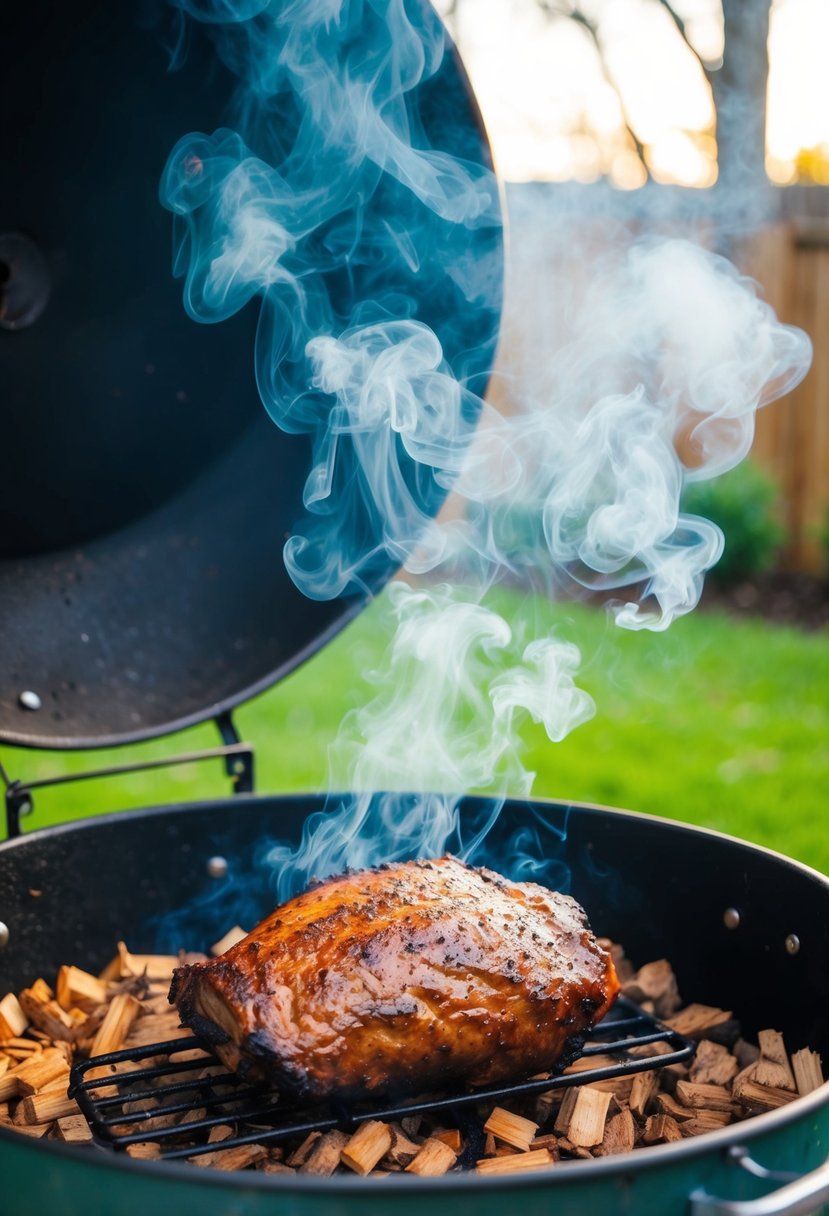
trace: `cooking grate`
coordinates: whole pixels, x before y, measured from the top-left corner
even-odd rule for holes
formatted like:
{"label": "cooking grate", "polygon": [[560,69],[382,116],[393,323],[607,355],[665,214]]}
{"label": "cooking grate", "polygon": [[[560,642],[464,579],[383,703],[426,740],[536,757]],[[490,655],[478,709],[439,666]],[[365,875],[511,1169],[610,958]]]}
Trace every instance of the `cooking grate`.
{"label": "cooking grate", "polygon": [[[72,1066],[69,1094],[77,1100],[99,1146],[123,1150],[136,1142],[157,1142],[165,1159],[189,1158],[239,1145],[273,1143],[319,1131],[351,1127],[370,1119],[398,1119],[408,1115],[458,1110],[458,1123],[468,1123],[463,1110],[478,1102],[501,1101],[558,1088],[599,1081],[687,1061],[693,1054],[696,1044],[662,1024],[624,998],[619,998],[608,1016],[591,1032],[591,1039],[575,1058],[582,1063],[579,1072],[545,1074],[516,1084],[495,1086],[446,1095],[345,1106],[301,1106],[289,1103],[274,1090],[252,1085],[214,1061],[200,1039],[191,1037],[136,1047],[90,1058]],[[206,1143],[211,1127],[231,1123],[236,1134],[215,1144]],[[583,1062],[593,1056],[615,1056],[615,1063],[584,1067]],[[663,1045],[658,1053],[646,1050],[658,1044]]]}

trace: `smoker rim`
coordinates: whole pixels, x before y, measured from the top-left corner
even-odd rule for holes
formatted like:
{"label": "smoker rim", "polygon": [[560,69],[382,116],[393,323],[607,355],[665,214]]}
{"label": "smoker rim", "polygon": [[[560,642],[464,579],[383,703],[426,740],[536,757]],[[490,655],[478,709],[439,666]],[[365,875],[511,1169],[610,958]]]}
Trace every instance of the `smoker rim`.
{"label": "smoker rim", "polygon": [[[334,1179],[309,1176],[271,1176],[247,1170],[243,1175],[212,1170],[206,1173],[186,1164],[137,1160],[101,1149],[94,1157],[88,1147],[26,1138],[26,1145],[34,1151],[120,1170],[148,1172],[158,1178],[221,1186],[231,1190],[250,1188],[281,1193],[330,1194],[341,1189],[351,1194],[428,1194],[450,1190],[507,1187],[511,1190],[568,1183],[623,1176],[725,1152],[731,1148],[744,1145],[802,1121],[829,1105],[829,1080],[818,1089],[778,1109],[754,1116],[749,1120],[674,1143],[641,1148],[632,1153],[595,1160],[566,1162],[514,1175],[495,1177],[468,1172],[418,1179],[417,1184],[402,1175],[376,1179],[337,1175]],[[713,838],[749,849],[799,872],[805,880],[816,881],[829,892],[829,877],[807,865],[771,849],[722,832],[632,810],[587,802],[537,798],[527,800],[536,805],[596,812],[636,822],[649,822],[703,837]],[[28,840],[94,829],[102,821],[126,818],[131,820],[172,813],[199,813],[209,802],[162,805],[123,811],[40,829],[0,843],[0,852],[25,846]],[[321,797],[320,793],[293,795],[240,795],[233,803],[265,802],[281,797]],[[0,1143],[19,1144],[23,1136],[0,1127]]]}

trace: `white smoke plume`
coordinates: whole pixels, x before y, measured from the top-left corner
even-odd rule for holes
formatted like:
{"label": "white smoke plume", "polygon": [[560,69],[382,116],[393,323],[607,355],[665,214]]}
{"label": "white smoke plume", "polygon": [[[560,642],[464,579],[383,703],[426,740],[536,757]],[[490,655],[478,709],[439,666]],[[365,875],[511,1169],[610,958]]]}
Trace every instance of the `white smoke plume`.
{"label": "white smoke plume", "polygon": [[[756,409],[795,385],[808,367],[811,348],[803,332],[780,324],[753,284],[722,259],[684,240],[642,240],[586,265],[584,289],[568,310],[565,329],[532,355],[540,371],[520,384],[521,403],[505,416],[477,397],[467,371],[465,315],[483,306],[498,311],[497,268],[479,234],[498,236],[497,183],[487,168],[428,144],[410,102],[417,87],[437,76],[447,50],[442,26],[422,1],[170,0],[196,21],[212,23],[219,52],[239,80],[234,129],[185,136],[169,155],[161,198],[176,217],[180,237],[174,269],[185,277],[184,304],[197,321],[220,321],[258,296],[262,301],[254,362],[262,400],[279,427],[310,434],[314,453],[303,496],[307,514],[284,548],[287,570],[304,594],[323,600],[370,587],[378,554],[413,575],[447,580],[463,572],[463,587],[393,585],[388,599],[398,627],[382,672],[371,675],[374,697],[347,717],[331,755],[331,784],[360,792],[307,824],[301,846],[272,849],[282,894],[311,874],[418,853],[440,853],[457,835],[457,795],[469,789],[526,796],[533,784],[521,761],[520,726],[529,715],[556,742],[593,713],[592,701],[574,683],[581,656],[565,637],[516,638],[507,622],[481,603],[484,591],[505,577],[553,594],[580,588],[612,597],[618,626],[661,630],[697,604],[705,573],[720,557],[723,539],[714,524],[680,511],[683,486],[733,467],[751,446]],[[449,299],[443,342],[418,313],[420,292]],[[358,272],[363,295],[344,310],[325,277]],[[271,106],[288,94],[298,116],[290,141],[275,128]],[[374,791],[425,790],[421,798],[371,798]],[[453,510],[432,518],[448,488],[454,487]],[[473,857],[485,827],[462,851]]]}

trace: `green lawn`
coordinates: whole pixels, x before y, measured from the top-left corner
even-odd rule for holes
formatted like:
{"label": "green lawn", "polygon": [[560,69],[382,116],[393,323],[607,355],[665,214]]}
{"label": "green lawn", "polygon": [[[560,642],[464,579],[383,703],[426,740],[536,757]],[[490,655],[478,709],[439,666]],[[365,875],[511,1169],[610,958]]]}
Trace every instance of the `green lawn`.
{"label": "green lawn", "polygon": [[[829,786],[829,637],[701,612],[676,622],[666,634],[628,633],[613,627],[601,611],[576,605],[555,606],[502,591],[494,603],[514,622],[529,614],[583,649],[581,683],[597,701],[598,715],[562,743],[553,744],[531,723],[524,733],[527,766],[537,773],[534,790],[537,795],[627,807],[717,828],[771,846],[829,873],[829,834],[826,827],[826,791]],[[256,744],[259,791],[323,790],[326,780],[326,750],[346,709],[367,697],[361,671],[381,664],[387,628],[381,600],[291,678],[236,712],[240,732]],[[219,763],[83,784],[39,793],[29,828],[111,809],[220,796],[229,788]],[[70,755],[4,749],[3,762],[11,775],[30,778],[213,745],[216,733],[210,725],[129,749]]]}

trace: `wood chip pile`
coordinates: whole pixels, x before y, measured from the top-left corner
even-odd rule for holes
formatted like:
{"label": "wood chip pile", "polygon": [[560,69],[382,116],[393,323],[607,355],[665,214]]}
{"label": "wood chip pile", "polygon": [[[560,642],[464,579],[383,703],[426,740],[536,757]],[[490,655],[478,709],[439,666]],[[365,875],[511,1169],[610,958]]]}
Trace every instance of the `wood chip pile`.
{"label": "wood chip pile", "polygon": [[[271,1174],[358,1175],[384,1176],[399,1172],[433,1177],[461,1167],[458,1160],[474,1149],[472,1168],[483,1174],[505,1174],[555,1165],[558,1161],[599,1158],[702,1134],[788,1103],[824,1084],[821,1058],[807,1047],[789,1055],[780,1032],[770,1028],[759,1033],[757,1044],[744,1041],[732,1012],[698,1004],[681,1005],[673,972],[667,960],[654,961],[635,971],[619,946],[606,942],[613,952],[625,995],[680,1033],[699,1042],[692,1063],[536,1094],[503,1107],[479,1104],[478,1147],[466,1143],[464,1129],[446,1125],[446,1113],[412,1116],[396,1122],[368,1121],[354,1131],[334,1130],[275,1145],[255,1144],[220,1147],[240,1131],[232,1122],[211,1128],[208,1141],[216,1150],[190,1159],[194,1167],[226,1170],[253,1169]],[[20,1134],[90,1144],[91,1132],[75,1101],[67,1097],[70,1064],[76,1059],[188,1036],[166,999],[173,967],[203,956],[134,955],[120,942],[115,958],[98,977],[71,965],[61,967],[52,988],[41,978],[19,993],[7,993],[0,1001],[0,1124]],[[164,1115],[132,1128],[145,1129],[149,1138],[126,1149],[135,1158],[156,1159],[163,1151],[150,1137],[152,1131],[205,1116],[196,1108],[181,1115]],[[611,1057],[593,1056],[576,1061],[568,1071],[575,1074],[616,1061]],[[224,1069],[198,1048],[176,1059],[205,1058],[204,1075],[220,1076]],[[215,945],[220,954],[245,933],[237,928]],[[671,1051],[665,1044],[633,1049],[653,1054]]]}

